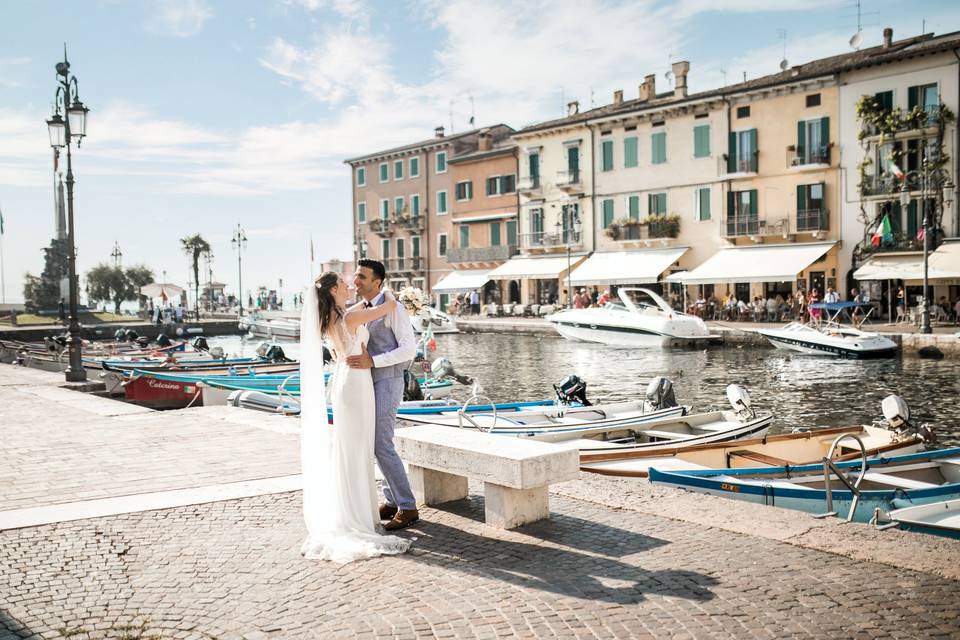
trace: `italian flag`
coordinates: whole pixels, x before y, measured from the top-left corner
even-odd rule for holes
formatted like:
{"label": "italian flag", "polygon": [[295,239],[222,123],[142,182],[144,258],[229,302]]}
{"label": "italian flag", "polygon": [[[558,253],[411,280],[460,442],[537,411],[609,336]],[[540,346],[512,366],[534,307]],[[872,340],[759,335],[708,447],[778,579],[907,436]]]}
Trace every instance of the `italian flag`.
{"label": "italian flag", "polygon": [[889,215],[885,213],[881,221],[872,235],[871,239],[871,243],[874,247],[878,247],[883,243],[893,243],[893,236],[892,227],[889,219]]}

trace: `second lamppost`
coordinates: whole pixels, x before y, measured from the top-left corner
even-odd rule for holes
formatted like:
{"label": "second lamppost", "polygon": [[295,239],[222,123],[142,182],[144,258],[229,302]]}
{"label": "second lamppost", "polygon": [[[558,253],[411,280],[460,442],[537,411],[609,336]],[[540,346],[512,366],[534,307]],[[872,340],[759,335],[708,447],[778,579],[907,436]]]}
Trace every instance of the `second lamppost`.
{"label": "second lamppost", "polygon": [[568,308],[573,308],[573,294],[571,270],[572,260],[571,250],[573,242],[578,242],[581,229],[581,222],[578,214],[576,205],[561,205],[561,219],[556,222],[557,226],[561,233],[566,245],[567,263],[567,304]]}
{"label": "second lamppost", "polygon": [[[76,261],[73,200],[72,143],[76,141],[78,148],[82,139],[86,134],[86,117],[89,110],[79,99],[76,77],[70,75],[69,71],[70,67],[65,50],[64,61],[56,64],[57,81],[58,85],[54,102],[54,113],[47,123],[51,147],[57,152],[65,146],[67,151],[67,172],[66,179],[68,228],[67,233],[68,257],[69,319],[67,345],[69,357],[69,363],[64,375],[68,382],[80,382],[86,380],[86,373],[82,365],[80,329],[78,318],[78,284],[76,274]],[[66,119],[61,115],[61,111],[66,114]]]}
{"label": "second lamppost", "polygon": [[231,241],[233,248],[237,251],[238,259],[238,289],[239,315],[242,316],[244,309],[243,305],[242,282],[242,251],[246,249],[247,245],[247,238],[244,231],[238,222],[238,224]]}

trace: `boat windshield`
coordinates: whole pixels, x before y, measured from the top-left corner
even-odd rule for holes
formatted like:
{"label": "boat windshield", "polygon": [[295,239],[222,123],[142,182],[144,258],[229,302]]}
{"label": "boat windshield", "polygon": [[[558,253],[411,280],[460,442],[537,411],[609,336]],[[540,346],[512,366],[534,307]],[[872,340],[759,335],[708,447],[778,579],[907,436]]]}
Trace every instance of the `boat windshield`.
{"label": "boat windshield", "polygon": [[649,309],[653,310],[662,311],[659,305],[649,294],[642,290],[638,289],[631,289],[622,291],[636,307],[641,310],[645,310]]}

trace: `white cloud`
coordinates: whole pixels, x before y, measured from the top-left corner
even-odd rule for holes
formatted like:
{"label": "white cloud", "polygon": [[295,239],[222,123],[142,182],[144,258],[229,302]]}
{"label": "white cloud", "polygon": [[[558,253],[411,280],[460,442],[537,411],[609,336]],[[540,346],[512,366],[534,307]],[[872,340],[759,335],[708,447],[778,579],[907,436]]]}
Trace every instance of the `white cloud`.
{"label": "white cloud", "polygon": [[4,58],[0,58],[0,87],[7,88],[16,88],[22,86],[22,83],[14,77],[19,69],[30,63],[31,59],[27,57],[8,57]]}
{"label": "white cloud", "polygon": [[205,0],[157,0],[152,15],[148,17],[147,29],[157,34],[178,37],[186,37],[194,35],[200,32],[204,24],[213,14]]}
{"label": "white cloud", "polygon": [[283,4],[289,6],[298,7],[311,12],[329,9],[344,18],[365,22],[369,16],[369,9],[365,0],[283,0]]}

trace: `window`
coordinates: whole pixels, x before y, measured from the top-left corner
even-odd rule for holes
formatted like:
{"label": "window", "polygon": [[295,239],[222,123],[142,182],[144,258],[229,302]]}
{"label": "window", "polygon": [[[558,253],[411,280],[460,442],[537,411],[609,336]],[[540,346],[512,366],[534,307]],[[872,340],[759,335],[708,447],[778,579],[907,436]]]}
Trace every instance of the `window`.
{"label": "window", "polygon": [[825,117],[812,120],[798,122],[797,162],[801,164],[829,164],[829,118]]}
{"label": "window", "polygon": [[397,216],[401,215],[404,209],[405,201],[404,197],[401,196],[394,199],[394,214]]}
{"label": "window", "polygon": [[579,146],[575,145],[567,145],[567,169],[569,173],[569,180],[574,183],[579,181]]}
{"label": "window", "polygon": [[456,192],[455,194],[457,201],[464,201],[472,199],[472,181],[463,181],[456,184]]}
{"label": "window", "polygon": [[390,243],[389,239],[383,239],[382,242],[382,256],[381,256],[384,261],[388,260],[390,256]]}
{"label": "window", "polygon": [[399,180],[403,179],[404,160],[401,159],[394,161],[394,180]]}
{"label": "window", "polygon": [[609,171],[613,170],[613,140],[605,140],[601,142],[601,171]]}
{"label": "window", "polygon": [[632,220],[640,221],[640,196],[636,195],[632,195],[627,198],[628,217]]}
{"label": "window", "polygon": [[442,151],[436,153],[435,160],[435,173],[439,174],[447,172],[447,156],[446,152]]}
{"label": "window", "polygon": [[711,216],[711,189],[708,187],[702,187],[697,189],[696,190],[696,219],[699,221],[703,221],[710,220]]}
{"label": "window", "polygon": [[447,253],[447,233],[439,233],[438,236],[438,241],[437,245],[438,257],[446,257]]}
{"label": "window", "polygon": [[656,193],[654,194],[648,194],[648,215],[666,215],[667,211],[666,197],[667,193]]}
{"label": "window", "polygon": [[825,188],[824,182],[797,186],[797,231],[814,231],[827,230],[827,218],[824,198]]}
{"label": "window", "polygon": [[694,158],[710,157],[710,124],[700,125],[694,127]]}
{"label": "window", "polygon": [[540,158],[539,153],[528,153],[529,175],[533,180],[536,185],[539,177],[539,171],[540,165],[539,160]]}
{"label": "window", "polygon": [[742,173],[757,172],[757,129],[729,132],[729,147],[727,157],[727,173]]}
{"label": "window", "polygon": [[821,94],[817,93],[818,94],[813,94],[807,95],[805,99],[806,107],[815,107],[821,105]]}
{"label": "window", "polygon": [[542,234],[544,227],[543,211],[540,208],[530,209],[530,234]]}
{"label": "window", "polygon": [[421,240],[420,236],[411,236],[411,254],[413,258],[420,258],[420,244]]}
{"label": "window", "polygon": [[357,186],[365,186],[366,182],[366,178],[365,176],[366,172],[365,167],[358,167],[356,173],[356,182]]}
{"label": "window", "polygon": [[516,176],[512,174],[504,176],[492,176],[487,178],[486,183],[486,196],[492,196],[501,195],[516,192]]}
{"label": "window", "polygon": [[889,112],[893,110],[893,106],[894,94],[892,90],[875,93],[874,98],[880,108],[885,111]]}
{"label": "window", "polygon": [[631,136],[624,139],[624,168],[633,168],[638,166],[638,138],[635,136]]}
{"label": "window", "polygon": [[939,110],[939,95],[937,83],[914,86],[908,88],[908,109],[911,110],[918,106],[922,109],[929,115],[937,114]]}
{"label": "window", "polygon": [[448,213],[447,206],[447,190],[436,191],[436,215],[444,215]]}
{"label": "window", "polygon": [[459,226],[459,245],[461,249],[468,248],[469,246],[470,232],[470,228],[468,224],[463,224]]}
{"label": "window", "polygon": [[382,183],[387,182],[389,178],[388,171],[388,163],[381,163],[379,166],[379,181]]}
{"label": "window", "polygon": [[409,160],[409,176],[412,178],[419,177],[420,173],[419,166],[419,157],[411,157]]}
{"label": "window", "polygon": [[389,217],[389,199],[380,199],[380,212],[382,220],[387,220]]}
{"label": "window", "polygon": [[614,217],[614,199],[604,199],[602,202],[602,224],[603,228],[607,228],[613,223]]}
{"label": "window", "polygon": [[750,112],[750,106],[742,106],[737,108],[736,113],[737,119],[750,117],[751,113]]}
{"label": "window", "polygon": [[[742,219],[757,220],[757,190],[734,191],[728,192],[728,219]],[[750,232],[756,233],[756,231],[748,229],[745,233]]]}
{"label": "window", "polygon": [[405,240],[402,238],[398,238],[396,241],[396,256],[399,262],[399,266],[402,267],[403,265],[403,259],[405,256]]}
{"label": "window", "polygon": [[410,196],[410,210],[411,216],[415,218],[420,216],[420,194],[414,194]]}
{"label": "window", "polygon": [[357,204],[357,218],[359,224],[364,224],[366,221],[366,202],[361,202]]}
{"label": "window", "polygon": [[666,162],[666,132],[658,132],[651,135],[652,164],[661,164]]}
{"label": "window", "polygon": [[517,246],[517,220],[508,220],[506,223],[507,245],[510,246]]}
{"label": "window", "polygon": [[489,227],[490,237],[490,246],[501,246],[501,222],[492,222]]}

